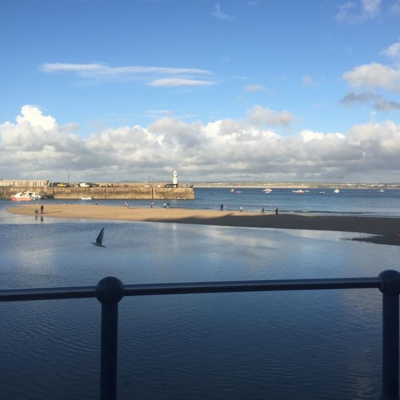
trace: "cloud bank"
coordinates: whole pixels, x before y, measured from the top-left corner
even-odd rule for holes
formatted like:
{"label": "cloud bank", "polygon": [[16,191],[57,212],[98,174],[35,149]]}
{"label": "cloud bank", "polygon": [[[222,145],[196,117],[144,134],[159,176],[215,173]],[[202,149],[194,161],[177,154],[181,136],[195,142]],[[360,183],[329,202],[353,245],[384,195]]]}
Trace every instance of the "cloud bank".
{"label": "cloud bank", "polygon": [[36,106],[25,104],[14,122],[5,122],[0,125],[0,179],[31,178],[57,180],[65,180],[68,174],[73,181],[88,180],[98,181],[145,180],[150,174],[155,181],[170,180],[171,170],[178,169],[181,179],[192,182],[210,180],[244,180],[287,181],[296,180],[319,181],[366,181],[397,182],[400,170],[398,155],[400,151],[400,126],[390,121],[382,123],[370,123],[352,126],[347,133],[303,130],[292,136],[283,136],[274,131],[274,127],[290,123],[294,117],[287,111],[278,112],[259,106],[252,107],[245,120],[224,119],[204,124],[199,122],[189,123],[168,117],[162,118],[146,127],[138,126],[124,126],[105,130],[86,139],[77,134],[78,127],[72,123],[60,127],[54,117],[45,114]]}

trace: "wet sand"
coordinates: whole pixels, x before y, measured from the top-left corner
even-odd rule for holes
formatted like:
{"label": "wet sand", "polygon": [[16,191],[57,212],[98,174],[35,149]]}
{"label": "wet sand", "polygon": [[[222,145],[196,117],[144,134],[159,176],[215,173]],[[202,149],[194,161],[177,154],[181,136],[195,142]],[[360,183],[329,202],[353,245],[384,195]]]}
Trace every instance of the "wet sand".
{"label": "wet sand", "polygon": [[281,214],[277,215],[269,213],[263,214],[259,213],[186,209],[142,208],[132,208],[86,204],[87,205],[61,204],[44,204],[44,214],[40,215],[40,204],[35,203],[7,209],[10,213],[35,216],[36,209],[40,216],[65,218],[84,219],[113,220],[196,224],[241,227],[292,229],[352,232],[369,234],[374,236],[362,238],[354,238],[353,240],[390,245],[400,245],[400,219],[396,218],[340,216],[301,215],[297,214]]}

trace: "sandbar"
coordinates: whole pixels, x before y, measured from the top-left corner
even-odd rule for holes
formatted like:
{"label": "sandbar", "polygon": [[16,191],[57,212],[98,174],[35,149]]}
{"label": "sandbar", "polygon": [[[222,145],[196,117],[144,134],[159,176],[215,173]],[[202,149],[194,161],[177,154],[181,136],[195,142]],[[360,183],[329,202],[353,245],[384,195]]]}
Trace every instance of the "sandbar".
{"label": "sandbar", "polygon": [[90,204],[81,205],[77,204],[45,204],[41,215],[40,205],[36,203],[10,208],[6,211],[16,214],[49,217],[83,219],[112,220],[151,222],[195,224],[241,227],[284,229],[294,229],[362,233],[369,234],[365,237],[354,237],[353,240],[390,245],[400,245],[400,218],[395,218],[356,216],[336,216],[314,215],[310,214],[304,215],[288,213],[282,213],[278,215],[274,213],[265,213],[229,211],[170,208],[129,208],[121,206],[106,206]]}

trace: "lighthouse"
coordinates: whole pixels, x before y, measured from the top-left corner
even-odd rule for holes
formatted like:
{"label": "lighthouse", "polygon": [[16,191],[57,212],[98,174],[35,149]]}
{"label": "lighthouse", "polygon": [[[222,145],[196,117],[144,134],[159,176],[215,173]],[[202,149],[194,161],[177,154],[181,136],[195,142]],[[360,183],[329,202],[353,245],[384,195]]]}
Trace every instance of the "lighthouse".
{"label": "lighthouse", "polygon": [[178,175],[176,170],[174,171],[173,172],[173,179],[172,181],[173,187],[178,187]]}

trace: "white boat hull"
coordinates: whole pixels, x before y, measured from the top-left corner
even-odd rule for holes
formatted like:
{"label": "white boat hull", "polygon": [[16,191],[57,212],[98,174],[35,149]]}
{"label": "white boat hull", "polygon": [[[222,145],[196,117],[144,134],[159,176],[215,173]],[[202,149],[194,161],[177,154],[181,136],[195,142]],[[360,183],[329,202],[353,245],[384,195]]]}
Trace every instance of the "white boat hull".
{"label": "white boat hull", "polygon": [[21,201],[25,202],[28,201],[32,201],[41,199],[41,197],[39,194],[35,192],[31,192],[27,191],[28,192],[19,192],[12,196],[11,199],[13,201],[17,201],[15,202]]}

